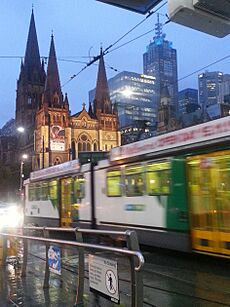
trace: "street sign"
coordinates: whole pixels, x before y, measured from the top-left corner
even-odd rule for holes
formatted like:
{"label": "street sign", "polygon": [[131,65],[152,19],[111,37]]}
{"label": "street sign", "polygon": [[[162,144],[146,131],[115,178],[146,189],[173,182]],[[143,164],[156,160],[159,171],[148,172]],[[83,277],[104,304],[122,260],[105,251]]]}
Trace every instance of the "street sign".
{"label": "street sign", "polygon": [[117,261],[100,257],[93,255],[89,255],[89,281],[90,291],[94,292],[111,301],[117,304],[121,303],[120,302],[118,282],[118,270]]}
{"label": "street sign", "polygon": [[50,271],[59,275],[61,275],[61,251],[59,247],[54,246],[50,246],[48,252],[48,263]]}

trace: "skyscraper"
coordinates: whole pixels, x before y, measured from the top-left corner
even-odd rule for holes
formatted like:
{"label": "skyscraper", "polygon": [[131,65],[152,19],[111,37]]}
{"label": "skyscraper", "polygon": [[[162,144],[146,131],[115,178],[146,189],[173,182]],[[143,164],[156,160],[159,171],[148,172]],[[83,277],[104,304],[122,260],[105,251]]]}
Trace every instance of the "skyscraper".
{"label": "skyscraper", "polygon": [[205,108],[211,105],[221,103],[221,89],[223,81],[223,73],[218,71],[211,72],[207,72],[200,74],[198,78],[199,92],[199,102],[202,108]]}
{"label": "skyscraper", "polygon": [[230,93],[230,78],[229,74],[224,74],[219,71],[210,72],[206,71],[198,76],[199,90],[199,102],[202,109],[203,119],[205,121],[218,118],[224,116],[229,115],[229,105],[227,97]]}
{"label": "skyscraper", "polygon": [[223,73],[219,71],[210,72],[206,71],[206,72],[201,74],[198,76],[199,96],[199,103],[201,107],[203,120],[206,121],[210,119],[220,117],[220,111],[219,105],[221,104],[222,100],[222,90],[221,92],[223,81]]}
{"label": "skyscraper", "polygon": [[[152,130],[155,130],[157,111],[157,102],[155,90],[155,79],[154,77],[127,71],[123,71],[112,78],[108,80],[109,93],[111,101],[116,104],[122,136],[122,144],[129,142],[130,137],[125,141],[126,134],[136,134],[133,139],[133,141],[137,139],[140,133],[148,129],[152,136]],[[93,102],[95,94],[95,89],[89,92],[89,100]]]}
{"label": "skyscraper", "polygon": [[194,112],[199,107],[198,102],[198,91],[197,89],[187,88],[185,89],[180,91],[178,95],[178,110],[180,114],[184,114]]}
{"label": "skyscraper", "polygon": [[162,25],[159,20],[159,14],[158,16],[158,21],[155,27],[155,36],[148,46],[146,51],[143,55],[143,68],[144,74],[149,75],[155,77],[156,81],[156,93],[158,97],[158,104],[159,106],[161,89],[165,86],[168,88],[171,99],[172,106],[175,112],[177,112],[178,106],[178,86],[177,63],[177,54],[176,49],[173,49],[172,42],[165,40],[166,35],[162,33]]}

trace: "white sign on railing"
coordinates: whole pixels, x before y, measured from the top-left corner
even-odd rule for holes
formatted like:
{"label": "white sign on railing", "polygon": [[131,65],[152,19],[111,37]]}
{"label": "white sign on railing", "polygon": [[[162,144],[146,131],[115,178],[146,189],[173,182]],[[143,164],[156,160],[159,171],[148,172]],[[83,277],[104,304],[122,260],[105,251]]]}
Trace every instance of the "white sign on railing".
{"label": "white sign on railing", "polygon": [[111,301],[117,304],[120,303],[118,283],[118,277],[117,262],[113,260],[100,257],[93,255],[89,255],[89,279],[90,291],[94,292]]}

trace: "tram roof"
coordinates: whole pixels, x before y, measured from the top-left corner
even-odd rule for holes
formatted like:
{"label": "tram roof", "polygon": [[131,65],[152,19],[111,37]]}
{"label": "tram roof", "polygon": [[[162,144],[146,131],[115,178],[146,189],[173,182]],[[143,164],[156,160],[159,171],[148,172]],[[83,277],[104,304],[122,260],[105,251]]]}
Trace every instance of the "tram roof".
{"label": "tram roof", "polygon": [[220,143],[230,139],[230,116],[226,117],[190,127],[183,129],[178,130],[168,133],[160,135],[143,140],[118,147],[113,148],[110,153],[110,157],[109,158],[111,162],[116,162],[122,161],[128,159],[134,159],[144,155],[149,156],[154,156],[158,155],[163,152],[167,154],[185,149],[187,150],[196,148],[204,146],[208,147],[215,144],[220,144]]}
{"label": "tram roof", "polygon": [[53,166],[35,171],[30,174],[30,180],[33,181],[46,179],[50,179],[56,177],[63,176],[63,175],[75,173],[80,170],[80,165],[79,160],[74,160],[70,161]]}

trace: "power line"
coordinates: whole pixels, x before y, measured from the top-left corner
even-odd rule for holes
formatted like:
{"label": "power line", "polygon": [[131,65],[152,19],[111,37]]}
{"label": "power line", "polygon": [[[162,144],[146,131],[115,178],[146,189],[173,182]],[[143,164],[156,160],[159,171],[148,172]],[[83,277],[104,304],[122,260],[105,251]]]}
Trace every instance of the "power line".
{"label": "power line", "polygon": [[[164,3],[154,11],[150,11],[146,17],[140,22],[133,27],[127,32],[118,39],[112,44],[107,47],[102,53],[103,57],[104,56],[109,53],[109,50],[125,37],[138,27],[144,22],[152,15],[159,11],[161,8],[167,4],[167,2]],[[61,86],[62,88],[70,82],[75,78],[82,72],[87,68],[93,64],[98,60],[100,59],[101,55],[97,55],[99,56],[94,56],[92,60],[85,65],[77,74],[72,75],[68,81],[67,81]]]}
{"label": "power line", "polygon": [[131,40],[122,44],[123,45],[120,45],[115,48],[111,49],[108,53],[110,53],[128,44],[146,35],[154,31],[154,29],[153,29],[151,30],[150,30],[146,32],[145,33],[140,35],[135,38],[134,38]]}
{"label": "power line", "polygon": [[226,56],[221,58],[201,68],[183,77],[178,79],[178,83],[179,82],[195,74],[200,72],[202,70],[209,68],[209,67],[214,65],[229,58],[230,58],[230,55],[228,55]]}
{"label": "power line", "polygon": [[168,3],[166,2],[162,4],[159,8],[154,11],[150,11],[146,17],[132,28],[127,32],[123,35],[117,40],[112,44],[109,46],[104,50],[103,55],[106,55],[108,53],[109,49],[110,49],[114,46],[125,37],[138,27],[147,20],[150,16],[154,14],[158,11],[164,6]]}

